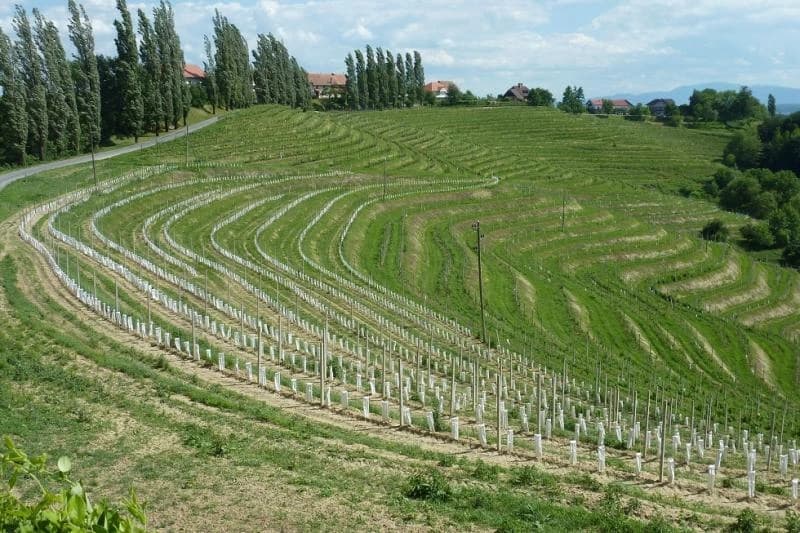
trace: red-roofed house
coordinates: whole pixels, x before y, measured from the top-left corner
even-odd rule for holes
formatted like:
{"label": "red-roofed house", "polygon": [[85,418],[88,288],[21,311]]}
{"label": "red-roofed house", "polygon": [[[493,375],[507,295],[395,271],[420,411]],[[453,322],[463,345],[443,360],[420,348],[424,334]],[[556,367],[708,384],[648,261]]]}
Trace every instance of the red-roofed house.
{"label": "red-roofed house", "polygon": [[203,83],[205,79],[205,74],[204,70],[200,67],[196,65],[192,64],[185,64],[183,69],[183,73],[184,81],[189,84],[194,85],[198,85]]}
{"label": "red-roofed house", "polygon": [[332,98],[342,94],[346,91],[347,76],[344,74],[328,73],[308,73],[308,79],[316,98]]}
{"label": "red-roofed house", "polygon": [[[613,112],[617,114],[627,114],[634,105],[626,99],[611,99],[613,107]],[[603,99],[601,98],[595,98],[589,100],[587,104],[587,108],[590,113],[602,113]]]}
{"label": "red-roofed house", "polygon": [[430,82],[423,86],[426,92],[433,93],[436,99],[443,99],[447,97],[448,93],[448,89],[450,85],[454,85],[452,81],[440,80]]}

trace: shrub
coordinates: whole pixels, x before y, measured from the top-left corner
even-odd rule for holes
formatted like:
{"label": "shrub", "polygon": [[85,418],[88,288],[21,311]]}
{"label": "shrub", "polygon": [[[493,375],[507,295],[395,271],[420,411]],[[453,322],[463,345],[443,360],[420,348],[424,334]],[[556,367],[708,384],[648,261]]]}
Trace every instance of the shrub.
{"label": "shrub", "polygon": [[800,241],[795,241],[788,244],[784,250],[782,254],[782,263],[786,266],[788,266],[796,268],[800,268]]}
{"label": "shrub", "polygon": [[768,225],[764,223],[748,223],[740,228],[740,233],[748,248],[756,250],[771,248],[776,243]]}
{"label": "shrub", "polygon": [[[30,457],[15,446],[9,438],[5,438],[4,449],[0,455],[0,479],[3,485],[0,489],[0,531],[79,531],[136,533],[146,531],[146,518],[143,505],[137,501],[135,492],[131,489],[129,498],[126,502],[127,515],[104,501],[91,503],[81,482],[74,482],[68,476],[71,469],[71,462],[66,456],[58,459],[56,471],[48,468],[46,456]],[[22,502],[11,492],[20,479],[29,479],[39,488],[40,500],[30,504]],[[61,486],[60,492],[52,492],[45,488],[48,481],[54,481]]]}
{"label": "shrub", "polygon": [[412,499],[431,501],[446,501],[450,499],[452,495],[452,490],[447,480],[437,471],[434,470],[430,472],[419,472],[409,477],[406,482],[402,492],[405,497]]}
{"label": "shrub", "polygon": [[735,164],[741,168],[750,168],[757,167],[761,159],[762,147],[762,143],[755,131],[740,131],[733,136],[726,147],[724,152],[724,156],[726,163],[732,160]]}
{"label": "shrub", "polygon": [[700,233],[701,237],[706,240],[725,241],[727,240],[729,234],[729,230],[722,221],[718,219],[714,219],[706,224],[702,229]]}
{"label": "shrub", "polygon": [[793,511],[790,510],[786,512],[786,523],[785,528],[788,533],[800,533],[800,516]]}
{"label": "shrub", "polygon": [[732,532],[749,533],[757,531],[758,521],[755,512],[750,509],[745,509],[741,511],[737,517],[737,521],[729,526],[728,530]]}
{"label": "shrub", "polygon": [[499,472],[499,467],[496,465],[491,465],[486,463],[481,460],[478,460],[472,473],[472,477],[482,481],[492,481],[496,480]]}

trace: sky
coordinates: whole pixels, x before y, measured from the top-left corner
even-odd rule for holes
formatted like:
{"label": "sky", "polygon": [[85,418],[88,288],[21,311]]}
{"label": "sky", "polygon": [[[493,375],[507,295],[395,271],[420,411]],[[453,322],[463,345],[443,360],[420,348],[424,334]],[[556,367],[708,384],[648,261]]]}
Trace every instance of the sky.
{"label": "sky", "polygon": [[[403,53],[415,49],[421,52],[427,80],[453,80],[460,88],[481,95],[501,93],[516,82],[551,90],[558,98],[566,85],[581,85],[587,97],[662,90],[704,82],[728,82],[740,84],[800,87],[800,0],[506,0],[497,4],[474,0],[421,1],[325,0],[173,0],[177,28],[188,63],[203,64],[203,34],[211,34],[211,21],[215,8],[240,28],[252,49],[258,34],[271,32],[284,41],[290,52],[309,72],[343,72],[346,52],[369,45]],[[94,28],[97,53],[115,55],[113,19],[118,15],[113,0],[82,0]],[[67,35],[67,0],[17,0],[27,10],[37,7],[59,27],[65,47],[70,51]],[[14,0],[0,1],[0,27],[10,34]],[[128,2],[133,15],[140,8],[151,15],[154,1]]]}

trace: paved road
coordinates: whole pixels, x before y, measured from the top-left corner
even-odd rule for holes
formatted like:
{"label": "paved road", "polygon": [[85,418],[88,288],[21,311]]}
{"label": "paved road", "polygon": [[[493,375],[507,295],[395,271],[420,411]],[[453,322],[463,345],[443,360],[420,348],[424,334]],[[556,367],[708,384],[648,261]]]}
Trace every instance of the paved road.
{"label": "paved road", "polygon": [[[91,153],[66,159],[49,162],[0,174],[0,190],[9,184],[23,177],[30,176],[46,171],[72,165],[91,162]],[[182,128],[162,135],[157,138],[151,138],[136,144],[96,153],[94,157],[96,161],[107,159],[146,148],[154,146],[157,140],[159,144],[185,136],[186,129]],[[193,132],[215,123],[219,117],[215,116],[189,126],[189,133]]]}

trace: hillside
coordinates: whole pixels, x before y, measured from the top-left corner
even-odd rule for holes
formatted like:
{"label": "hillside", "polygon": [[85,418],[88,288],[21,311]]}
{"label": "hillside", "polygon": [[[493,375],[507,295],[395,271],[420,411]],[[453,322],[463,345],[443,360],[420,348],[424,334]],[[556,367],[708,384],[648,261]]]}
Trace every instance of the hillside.
{"label": "hillside", "polygon": [[[0,339],[0,432],[11,435],[28,449],[73,457],[76,477],[97,480],[90,490],[119,500],[132,484],[148,505],[153,528],[190,530],[361,529],[523,530],[534,524],[553,530],[660,527],[721,528],[750,506],[765,525],[782,527],[790,500],[789,479],[795,475],[797,425],[798,273],[761,263],[731,245],[700,241],[698,231],[712,217],[736,227],[746,221],[707,202],[681,197],[678,190],[714,173],[726,135],[530,108],[412,110],[342,114],[305,113],[273,105],[229,113],[216,124],[178,141],[98,163],[98,187],[88,166],[73,167],[18,181],[0,192],[0,274],[3,280]],[[749,461],[742,446],[757,450],[758,485],[747,498]],[[482,322],[474,222],[480,220],[484,318]],[[707,467],[720,455],[714,488],[708,488]],[[655,441],[665,442],[663,479]]]}

